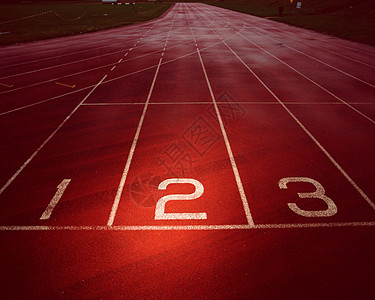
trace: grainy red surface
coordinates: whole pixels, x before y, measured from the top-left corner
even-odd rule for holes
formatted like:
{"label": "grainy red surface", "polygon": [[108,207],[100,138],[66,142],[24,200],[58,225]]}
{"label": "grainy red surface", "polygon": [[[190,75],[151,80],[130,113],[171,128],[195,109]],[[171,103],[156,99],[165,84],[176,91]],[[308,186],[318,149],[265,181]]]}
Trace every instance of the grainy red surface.
{"label": "grainy red surface", "polygon": [[[169,298],[318,299],[372,299],[375,267],[375,91],[375,52],[373,47],[354,43],[205,4],[175,4],[164,16],[150,22],[78,36],[5,47],[0,52],[0,189],[0,264],[2,273],[0,295],[2,299],[67,298],[110,299]],[[155,220],[155,205],[164,197],[173,194],[184,195],[185,200],[177,201],[176,197],[165,205],[165,213],[190,213],[187,219]],[[158,187],[161,182],[172,178],[197,179],[205,189],[201,197],[188,201],[186,197],[197,190],[190,183],[172,183],[164,190]],[[48,218],[41,218],[56,197],[56,202]],[[188,219],[195,213],[206,213],[207,219]],[[63,190],[60,184],[66,179],[71,180]]]}

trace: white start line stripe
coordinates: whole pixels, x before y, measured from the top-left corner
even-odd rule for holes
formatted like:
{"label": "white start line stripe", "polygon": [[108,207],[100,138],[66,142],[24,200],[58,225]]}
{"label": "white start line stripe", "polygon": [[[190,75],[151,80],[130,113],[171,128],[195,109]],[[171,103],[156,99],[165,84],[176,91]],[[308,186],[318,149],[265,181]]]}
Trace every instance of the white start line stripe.
{"label": "white start line stripe", "polygon": [[306,223],[284,224],[270,224],[248,225],[180,225],[158,226],[107,226],[40,226],[36,225],[26,226],[19,226],[15,225],[7,226],[0,226],[0,231],[184,231],[191,230],[189,231],[212,230],[233,230],[278,229],[296,229],[319,228],[329,228],[352,227],[375,227],[375,222],[332,222],[330,223]]}

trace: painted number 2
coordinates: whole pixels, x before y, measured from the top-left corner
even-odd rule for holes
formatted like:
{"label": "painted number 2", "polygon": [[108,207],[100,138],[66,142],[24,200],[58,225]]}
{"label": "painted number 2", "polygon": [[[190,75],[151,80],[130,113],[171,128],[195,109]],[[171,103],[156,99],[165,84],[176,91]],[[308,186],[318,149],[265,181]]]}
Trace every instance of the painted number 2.
{"label": "painted number 2", "polygon": [[306,217],[329,217],[335,215],[337,212],[337,207],[333,201],[333,200],[325,195],[325,190],[321,184],[315,180],[310,178],[302,177],[287,177],[289,178],[284,178],[279,181],[279,189],[287,189],[287,184],[290,182],[307,182],[313,184],[317,190],[314,192],[298,193],[299,198],[314,198],[323,200],[327,204],[328,208],[325,210],[314,211],[310,211],[304,210],[300,208],[294,203],[288,203],[288,207],[294,212],[299,215]]}
{"label": "painted number 2", "polygon": [[206,213],[165,213],[165,206],[168,201],[183,200],[194,200],[199,198],[204,192],[204,188],[202,184],[197,180],[189,178],[174,178],[170,179],[167,179],[161,182],[158,187],[159,190],[166,190],[167,186],[171,184],[190,184],[194,185],[195,189],[194,193],[188,194],[174,194],[165,196],[159,199],[156,205],[155,214],[155,220],[176,220],[199,219],[207,219]]}

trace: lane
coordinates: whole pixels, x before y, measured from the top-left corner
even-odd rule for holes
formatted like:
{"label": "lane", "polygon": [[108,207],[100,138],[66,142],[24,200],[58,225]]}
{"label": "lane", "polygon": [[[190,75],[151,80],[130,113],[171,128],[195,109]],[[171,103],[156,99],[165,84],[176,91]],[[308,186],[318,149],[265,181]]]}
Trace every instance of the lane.
{"label": "lane", "polygon": [[[359,81],[337,71],[338,74],[328,72],[320,65],[315,61],[310,59],[311,65],[308,64],[309,58],[299,59],[295,55],[291,56],[286,49],[282,50],[284,44],[276,43],[276,47],[272,47],[273,40],[263,41],[262,37],[271,38],[268,36],[259,34],[259,29],[253,29],[249,26],[252,32],[251,37],[247,34],[241,34],[247,41],[281,62],[289,68],[305,78],[318,87],[338,100],[347,103],[353,103],[358,102],[362,103],[371,102],[374,98],[374,92],[373,88],[364,82]],[[361,74],[366,74],[369,70],[368,66],[352,61],[350,70],[356,70]],[[271,26],[273,22],[252,17],[246,16],[247,19],[251,18],[253,23],[262,25]],[[353,105],[349,105],[351,109],[355,109],[360,114],[371,122],[374,122],[363,109]],[[296,31],[295,36],[299,37],[304,34],[301,29],[290,27]],[[297,83],[293,86],[293,90],[299,87],[301,83]],[[340,60],[347,61],[338,56],[335,60],[340,62]],[[290,26],[282,25],[279,26],[289,29]],[[244,14],[238,14],[239,20]],[[310,96],[305,93],[304,98]],[[306,50],[312,47],[305,47]],[[340,52],[337,48],[335,52]],[[372,57],[371,62],[375,62]],[[373,72],[371,70],[371,79]],[[326,68],[330,68],[329,67],[322,65]],[[333,68],[331,71],[336,71]],[[289,79],[294,78],[289,76]],[[258,30],[258,33],[254,32]]]}
{"label": "lane", "polygon": [[[191,32],[185,28],[189,26],[189,21],[184,9],[178,7],[174,28],[168,42],[163,48],[167,50],[163,57],[164,61],[172,61],[163,66],[160,71],[150,102],[152,103],[175,102],[211,102],[208,88],[204,80],[204,75],[201,69],[200,63],[195,52],[197,51]],[[174,47],[180,43],[184,43],[184,47]],[[174,59],[183,57],[177,60]]]}
{"label": "lane", "polygon": [[[306,221],[306,217],[301,210],[310,211],[326,211],[328,217],[334,220],[348,221],[354,218],[371,220],[375,215],[368,205],[373,206],[366,193],[365,202],[355,189],[357,186],[352,184],[351,179],[347,181],[342,170],[315,138],[297,118],[293,120],[294,116],[286,106],[280,107],[260,106],[252,105],[251,110],[243,109],[244,120],[248,119],[247,124],[234,129],[231,137],[235,152],[243,154],[250,162],[239,169],[244,171],[245,189],[252,199],[251,203],[255,208],[255,222],[258,212],[260,223],[266,223],[267,219],[273,223],[292,222],[297,223]],[[326,184],[332,186],[333,195],[339,202],[340,211],[338,215],[336,204],[327,207],[327,201],[317,202],[316,200],[309,204],[306,200],[302,204],[306,207],[290,211],[286,200],[294,198],[284,193],[285,197],[283,201],[280,180],[292,177],[298,182],[305,181],[309,184],[317,185],[315,181],[326,178],[333,179]],[[251,63],[239,57],[242,53],[227,44],[234,44],[233,38],[225,43],[234,56],[242,63],[242,67],[248,71],[248,76],[252,76],[259,83],[263,84],[263,93],[269,95],[282,104],[283,99],[291,100],[288,96],[279,92],[270,82],[269,78],[262,73],[258,75],[262,67],[257,68],[256,64],[252,57]],[[301,111],[307,112],[314,111],[316,105],[306,110],[306,106],[298,106]],[[366,156],[371,159],[373,146],[371,144],[364,149],[370,149]],[[316,118],[307,128],[312,128],[321,122]],[[374,133],[368,130],[371,126],[363,122],[369,136],[373,136]],[[267,157],[271,154],[265,149],[278,149],[277,154],[273,152],[272,157]],[[271,61],[276,73],[286,74],[284,70],[277,69]],[[361,135],[357,138],[368,142],[368,136]],[[311,195],[307,198],[322,198],[323,191],[320,195]],[[325,118],[335,123],[336,118],[329,115]],[[266,129],[270,119],[274,120],[271,128]],[[295,126],[294,130],[288,126],[288,121]],[[264,60],[258,59],[257,62],[261,67]],[[306,190],[311,193],[316,191],[311,187]],[[237,44],[236,49],[243,49],[242,45]],[[298,152],[291,152],[290,145],[294,145],[293,149]],[[339,137],[345,138],[347,131],[343,130],[344,134]],[[314,220],[310,215],[310,220],[320,222],[319,218]],[[257,143],[257,131],[261,135]],[[330,141],[335,134],[329,133]],[[329,106],[323,106],[326,113]],[[297,195],[296,190],[288,190]],[[354,212],[353,205],[359,209]],[[301,199],[297,205],[301,208]],[[270,66],[266,65],[265,69],[269,70]],[[271,138],[267,142],[265,136]],[[343,184],[348,190],[344,191]],[[329,213],[330,209],[337,210]],[[305,141],[298,141],[299,137]],[[307,187],[302,185],[302,190]],[[370,185],[368,181],[364,185]],[[285,146],[281,143],[286,141]],[[257,151],[252,153],[246,151]],[[318,136],[321,137],[320,130]],[[339,190],[335,187],[340,186]],[[305,176],[301,174],[310,174]],[[357,173],[353,172],[357,177]]]}
{"label": "lane", "polygon": [[[247,40],[255,42],[295,67],[307,66],[310,73],[334,74],[320,65],[306,66],[291,58],[289,53],[255,32],[274,26],[272,22],[201,4],[184,3],[175,5],[154,27],[153,35],[143,39],[144,47],[134,48],[121,63],[118,57],[107,70],[107,76],[81,104],[90,89],[27,109],[0,116],[1,134],[6,142],[2,180],[7,180],[9,173],[75,108],[77,109],[0,197],[0,262],[6,275],[1,283],[3,298],[155,298],[280,298],[367,298],[373,292],[374,211],[303,128],[307,128],[373,200],[373,124],[350,107]],[[167,213],[206,213],[207,219],[155,220],[155,202],[163,196],[194,193],[194,186],[190,183],[169,184],[164,192],[157,188],[163,179],[178,177],[194,178],[203,184],[204,194],[190,201],[168,201],[165,207]],[[312,37],[341,46],[351,53],[371,52],[373,48],[348,43],[296,28],[293,33],[302,39]],[[352,106],[374,119],[374,106],[370,90],[364,89],[364,100],[345,98]],[[304,216],[296,214],[290,207],[291,202],[307,212],[329,212],[330,216]],[[123,32],[119,29],[95,34],[88,42],[115,37]],[[51,200],[60,197],[49,219],[39,220]],[[256,226],[241,225],[248,223],[243,195],[248,202]],[[298,193],[313,193],[317,187],[321,191],[301,200]],[[120,200],[112,222],[108,222],[116,200]],[[294,182],[290,177],[309,178],[316,181]],[[48,50],[44,41],[38,48]],[[2,225],[32,225],[27,227]],[[301,127],[291,114],[300,120]],[[252,74],[244,63],[257,75]]]}
{"label": "lane", "polygon": [[[8,51],[1,52],[0,63],[5,65],[17,63],[26,63],[36,59],[43,59],[54,57],[61,55],[70,55],[78,51],[86,51],[109,46],[107,42],[122,42],[132,40],[138,36],[140,32],[144,33],[144,29],[167,16],[166,14],[156,20],[152,20],[138,24],[131,25],[132,30],[128,30],[130,27],[123,27],[85,34],[68,37],[56,38],[42,41],[32,42],[20,45],[13,45],[2,47]],[[25,51],[25,47],[27,47],[27,51]],[[103,45],[96,45],[100,43]]]}
{"label": "lane", "polygon": [[[374,134],[372,122],[374,123],[370,116],[365,115],[366,119],[361,118],[352,111],[338,106],[321,106],[316,105],[307,107],[296,106],[291,109],[292,112],[299,111],[296,115],[299,120],[309,128],[318,139],[340,164],[345,169],[349,171],[352,177],[357,179],[367,195],[370,199],[374,199],[372,186],[370,178],[375,171],[373,167],[372,158],[374,155],[372,142]],[[291,99],[284,96],[276,87],[271,85],[266,74],[263,75],[261,71],[254,67],[254,64],[247,62],[251,65],[253,70],[261,77],[276,95],[282,99]],[[369,97],[364,96],[364,102],[369,102],[373,101],[375,95],[372,90]],[[370,106],[355,107],[360,110]],[[342,147],[337,146],[337,141],[341,141]],[[363,94],[363,88],[356,92]],[[366,157],[366,162],[362,161]]]}
{"label": "lane", "polygon": [[[13,181],[13,176],[17,176],[16,173],[29,163],[29,160],[43,144],[65,119],[68,114],[74,110],[91,90],[96,87],[97,82],[110,71],[108,70],[92,71],[89,76],[82,77],[78,76],[71,78],[65,78],[64,84],[69,86],[58,85],[54,82],[50,82],[49,86],[36,87],[28,90],[27,95],[25,90],[7,94],[7,98],[2,95],[1,103],[1,107],[4,113],[1,117],[3,131],[2,129],[1,133],[2,137],[6,143],[2,150],[1,162],[4,170],[1,174],[2,191],[5,189],[7,184]],[[78,84],[76,92],[70,85],[76,85],[78,80],[82,83],[84,80],[89,87],[83,87]],[[23,106],[26,110],[15,111],[8,114],[5,113]],[[146,31],[139,35],[139,40],[146,35],[150,31]],[[108,97],[99,97],[97,102],[101,102]],[[34,103],[41,103],[40,105],[27,107]],[[4,130],[10,126],[11,130]],[[138,70],[136,65],[133,70]],[[65,70],[60,70],[62,75]],[[22,145],[20,148],[20,141],[22,141]],[[26,131],[24,126],[27,126]]]}
{"label": "lane", "polygon": [[[144,91],[147,84],[144,84],[144,86],[138,85],[136,83],[143,75],[142,73],[138,78],[134,78],[133,84],[131,81],[129,85],[127,86],[132,87],[134,86],[139,87],[139,90],[132,90],[130,87],[130,94],[134,96],[127,97],[122,94],[120,99],[116,101],[116,95],[120,95],[116,92],[108,95],[108,91],[113,90],[113,86],[112,86],[108,89],[104,89],[103,91],[99,91],[100,87],[99,87],[97,96],[95,101],[93,100],[89,100],[91,101],[99,103],[106,102],[104,101],[103,100],[105,95],[109,98],[113,100],[110,100],[116,102],[133,103],[131,102],[142,103],[133,97],[136,95],[139,95],[140,91]],[[238,47],[238,49],[241,49],[242,44],[238,42],[239,37],[237,36],[231,37],[227,31],[230,31],[230,29],[225,29],[220,33],[227,36],[228,37],[229,35],[229,39],[228,42],[230,42]],[[232,95],[225,95],[225,94],[226,93],[219,89],[217,89],[217,86],[221,86],[223,82],[225,82],[225,80],[221,82],[217,83],[213,83],[213,89],[216,93],[217,97],[221,98],[220,97],[220,95],[224,94],[224,98],[229,97],[233,99]],[[198,38],[198,44],[201,43],[203,47],[205,46],[205,42],[199,42],[199,36],[202,37],[202,41],[205,39],[208,34],[207,30],[207,26],[206,28],[197,30]],[[216,71],[214,67],[215,67],[213,63],[208,63],[207,66],[207,71],[209,75],[210,78],[215,78],[215,77],[211,75]],[[348,164],[348,166],[355,165],[361,165],[359,164],[358,164],[358,160],[354,162],[353,155],[349,152],[342,160],[342,161],[346,161],[346,157],[352,157],[352,162]],[[256,97],[251,97],[249,101],[250,102],[252,102],[259,101],[259,96],[257,95],[262,95],[260,91],[259,93],[254,96]],[[276,91],[276,94],[283,99],[284,97],[289,99],[288,100],[290,101],[289,95],[283,95],[280,91]],[[263,95],[266,95],[264,100],[262,99],[261,101],[269,102],[276,101],[273,99],[272,101],[268,101],[270,96],[268,93],[263,93]],[[155,44],[159,44],[161,42],[156,39],[155,41],[155,38],[151,38],[153,41],[149,43],[152,44],[155,42]],[[161,100],[166,98],[165,94],[162,98],[161,96],[159,101],[164,102],[169,102],[172,101],[168,99],[168,101],[165,101]],[[152,68],[148,73],[149,81],[151,80],[152,72]],[[372,171],[371,168],[370,168],[365,172],[369,175]],[[139,66],[140,64],[136,59],[135,62],[134,66]],[[183,16],[180,16],[181,21],[185,20],[186,22],[186,18],[182,15]],[[184,79],[182,76],[182,82],[185,80],[189,82],[190,78]],[[231,67],[224,68],[223,66],[223,69],[238,69],[238,67],[234,68],[229,68]],[[309,99],[308,103],[309,102],[314,102],[317,100],[313,99]],[[192,19],[193,18],[201,18],[197,15],[193,15]],[[217,50],[218,49],[212,48],[212,52],[216,52]],[[139,97],[144,99],[145,93]],[[174,54],[169,53],[170,57],[172,58]],[[365,154],[371,156],[371,152],[369,152]],[[365,140],[372,140],[367,137],[366,136]],[[239,76],[239,78],[243,78],[246,76]],[[219,35],[215,38],[217,39],[221,36]],[[367,134],[371,137],[372,133]],[[155,55],[159,54],[155,51]],[[161,82],[165,82],[165,80],[161,80]],[[267,85],[269,85],[269,81],[268,83],[266,79]],[[358,140],[354,142],[358,144]],[[354,173],[358,174],[358,170]],[[186,26],[186,24],[185,23],[184,25],[180,27]],[[244,54],[240,53],[241,57]],[[274,87],[271,87],[272,90],[274,90]],[[320,98],[317,95],[316,99]],[[252,60],[251,65],[253,65],[253,61]],[[215,90],[216,88],[218,91],[217,93]],[[185,98],[181,98],[183,99],[187,99],[185,95]],[[123,99],[130,99],[124,101]],[[208,55],[204,58],[207,59]],[[225,105],[221,106],[226,108]],[[261,61],[261,59],[260,59],[256,61]],[[233,61],[229,63],[228,64],[233,63]],[[238,60],[236,64],[239,64]],[[149,65],[147,62],[145,65]],[[241,70],[245,71],[247,70],[243,69]],[[178,72],[180,74],[184,72]],[[359,138],[363,140],[363,137]],[[357,155],[358,158],[361,155]],[[368,186],[367,182],[365,186]],[[181,38],[180,34],[178,36]],[[357,153],[361,151],[356,151]],[[234,57],[232,56],[232,58],[236,58]],[[249,86],[248,84],[245,86]],[[163,90],[162,88],[159,90]],[[325,102],[327,101],[323,101],[321,102]],[[157,83],[156,88],[158,85]],[[236,51],[238,51],[237,48]],[[209,50],[206,51],[209,52]],[[119,71],[121,71],[120,68]],[[277,70],[274,71],[277,72]],[[240,100],[242,100],[241,97]],[[368,148],[371,149],[371,147]],[[173,32],[172,35],[173,37]],[[128,81],[127,84],[129,83]],[[259,85],[258,88],[260,87]],[[306,88],[308,87],[303,87]]]}
{"label": "lane", "polygon": [[2,142],[0,161],[1,169],[0,178],[0,185],[2,188],[18,169],[43,142],[61,123],[65,118],[77,105],[86,95],[86,91],[67,97],[63,97],[56,103],[51,102],[39,107],[35,107],[12,114],[4,115],[0,117],[1,130],[0,135]]}
{"label": "lane", "polygon": [[[60,58],[52,62],[48,62],[48,66],[36,68],[29,70],[22,66],[22,72],[17,72],[13,75],[9,75],[8,70],[5,71],[7,75],[0,78],[0,80],[13,83],[11,88],[2,85],[2,94],[5,99],[13,97],[13,90],[20,93],[24,93],[30,86],[37,89],[45,87],[51,89],[51,82],[53,85],[57,81],[64,81],[69,80],[69,77],[77,76],[76,81],[82,85],[89,84],[89,80],[87,84],[82,78],[78,79],[82,75],[82,71],[87,70],[89,71],[85,77],[89,77],[90,73],[95,73],[98,71],[103,71],[102,67],[112,67],[115,62],[122,57],[125,53],[130,51],[137,47],[141,41],[141,38],[151,33],[153,26],[151,24],[145,33],[140,33],[136,41],[128,41],[120,51],[112,48],[110,53],[101,54],[90,56],[85,55],[80,59],[77,55],[68,58],[68,61],[60,61]],[[16,66],[17,70],[20,70],[20,66]]]}
{"label": "lane", "polygon": [[[1,224],[32,225],[36,223],[40,225],[80,225],[105,224],[109,214],[115,188],[121,175],[124,156],[128,153],[138,120],[141,114],[141,107],[102,107],[84,106],[71,119],[38,154],[23,172],[18,176],[16,180],[1,196]],[[58,186],[63,179],[70,179],[71,181],[58,206],[54,211],[50,220],[39,221],[40,217],[55,193]],[[125,113],[127,118],[122,118]],[[24,202],[26,199],[33,200]]]}
{"label": "lane", "polygon": [[282,37],[288,39],[295,39],[304,42],[309,41],[316,46],[318,45],[328,47],[332,50],[337,50],[337,46],[348,55],[353,56],[353,58],[369,59],[372,63],[375,56],[375,52],[373,46],[358,43],[323,34],[313,31],[277,22],[270,20],[228,10],[223,10],[219,8],[213,8],[204,4],[199,7],[200,10],[205,12],[206,15],[211,16],[219,16],[222,18],[231,18],[236,17],[231,24],[235,24],[240,20],[246,22],[250,22],[259,30],[265,33],[274,35],[276,32],[278,37]]}
{"label": "lane", "polygon": [[[121,167],[115,168],[121,165],[121,157],[130,150],[125,146],[123,151],[115,151],[115,156],[111,155],[113,148],[118,149],[135,133],[130,130],[131,126],[136,127],[136,119],[140,117],[140,109],[136,110],[132,119],[131,109],[122,108],[127,114],[127,122],[122,121],[122,127],[115,121],[121,121],[118,114],[120,110],[116,108],[108,108],[108,113],[103,115],[103,125],[95,120],[102,108],[86,106],[84,110],[93,110],[93,113],[84,114],[80,117],[80,107],[108,76],[106,74],[99,83],[85,97],[43,143],[2,188],[1,192],[4,199],[3,203],[4,223],[20,224],[20,222],[35,222],[35,216],[40,213],[40,208],[44,210],[48,203],[43,205],[53,189],[67,176],[70,181],[69,190],[74,191],[71,195],[72,199],[66,198],[67,203],[73,203],[73,212],[75,207],[80,212],[85,205],[91,206],[92,198],[99,199],[102,206],[102,200],[106,197],[112,197],[111,186],[117,170],[119,178],[121,174]],[[73,220],[77,220],[78,224],[95,221],[100,223],[100,217],[97,213],[98,210],[103,213],[102,220],[107,218],[110,211],[110,201],[107,213],[100,207],[88,213],[87,217],[77,218],[77,214],[73,214]],[[30,202],[30,206],[21,205],[26,196],[21,196],[20,192],[33,198],[39,195],[41,203],[36,201]],[[49,170],[58,170],[65,169],[65,166],[69,166],[67,174],[64,178],[59,178],[63,172],[57,172],[55,179]],[[20,190],[15,184],[13,190],[7,188],[15,180],[27,188]],[[67,217],[69,223],[72,207],[68,205],[68,212],[63,216]],[[109,179],[106,179],[105,171],[100,166],[107,166]],[[103,102],[102,95],[99,91],[94,96]],[[93,183],[98,188],[95,192],[89,188]],[[97,176],[98,170],[103,173],[104,179]],[[35,178],[38,183],[32,182],[31,187],[29,178]],[[122,94],[122,86],[117,89],[117,93]],[[86,139],[79,139],[80,136],[91,137]],[[71,121],[68,119],[78,110]],[[114,135],[105,135],[107,130]],[[51,160],[55,162],[56,166],[52,166]],[[72,148],[79,151],[72,153]],[[93,168],[92,164],[100,165]],[[81,118],[88,121],[81,122]],[[91,176],[93,181],[87,180]],[[16,199],[21,202],[14,201],[10,199]],[[94,124],[100,124],[97,128]],[[58,154],[57,158],[52,154]],[[95,121],[90,123],[90,119]],[[98,142],[102,140],[102,145]],[[33,160],[35,156],[38,160]],[[26,168],[26,173],[22,171]],[[139,65],[134,67],[138,69]]]}
{"label": "lane", "polygon": [[[157,226],[206,225],[220,225],[247,224],[246,218],[224,142],[220,132],[220,128],[210,114],[209,109],[213,104],[197,105],[170,105],[154,105],[149,107],[138,141],[137,146],[127,178],[114,225],[140,225]],[[202,196],[194,200],[188,201],[171,201],[165,205],[165,213],[206,213],[207,219],[187,219],[155,220],[155,204],[163,196],[174,194],[189,194],[194,192],[194,186],[190,184],[175,183],[168,186],[165,191],[158,189],[159,184],[163,181],[171,178],[192,178],[198,180],[204,187],[204,192]],[[160,124],[155,128],[155,121],[160,119]]]}

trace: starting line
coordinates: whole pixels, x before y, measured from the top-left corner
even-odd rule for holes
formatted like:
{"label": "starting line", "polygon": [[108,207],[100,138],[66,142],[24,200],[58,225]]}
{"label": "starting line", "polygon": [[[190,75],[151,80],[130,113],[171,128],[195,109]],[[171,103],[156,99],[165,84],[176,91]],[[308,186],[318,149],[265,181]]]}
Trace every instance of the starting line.
{"label": "starting line", "polygon": [[284,224],[270,224],[248,225],[194,225],[172,226],[0,226],[0,231],[172,231],[217,230],[239,230],[262,229],[288,229],[309,228],[338,227],[371,227],[375,226],[375,222],[334,222],[332,223],[306,223]]}

